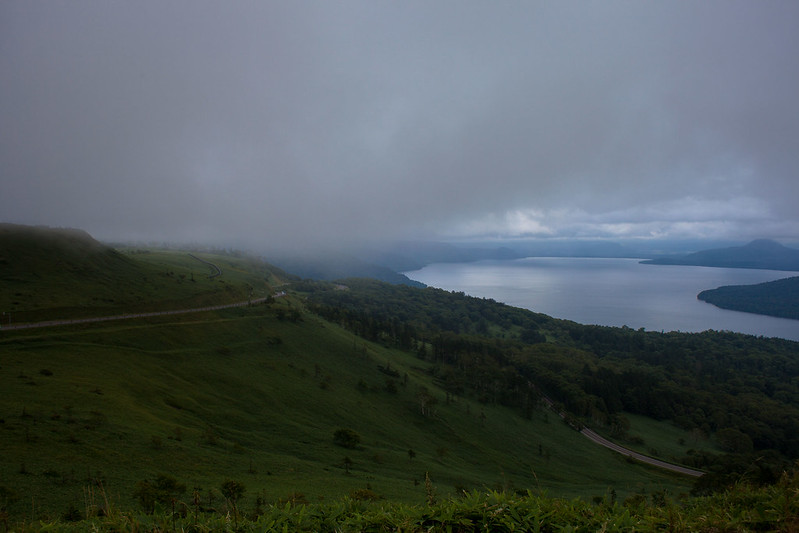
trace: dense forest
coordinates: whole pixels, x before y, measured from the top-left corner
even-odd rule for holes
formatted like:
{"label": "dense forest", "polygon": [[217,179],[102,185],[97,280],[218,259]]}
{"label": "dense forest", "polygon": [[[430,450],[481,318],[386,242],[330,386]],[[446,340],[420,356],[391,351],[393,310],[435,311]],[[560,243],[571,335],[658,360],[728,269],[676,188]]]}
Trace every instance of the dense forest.
{"label": "dense forest", "polygon": [[786,340],[715,331],[692,334],[673,332],[667,333],[577,324],[478,298],[432,288],[420,289],[352,278],[336,286],[308,281],[296,287],[307,294],[310,309],[366,338],[414,351],[419,357],[435,363],[431,371],[442,386],[453,395],[467,395],[485,402],[511,406],[527,417],[544,397],[559,403],[578,423],[604,429],[610,434],[623,438],[627,423],[623,413],[639,414],[659,420],[667,420],[702,437],[714,437],[725,454],[692,453],[680,462],[709,471],[700,480],[696,490],[706,491],[743,477],[757,483],[772,483],[789,463],[799,458],[799,343]]}
{"label": "dense forest", "polygon": [[799,319],[799,276],[769,282],[751,285],[725,286],[699,293],[698,298],[721,308],[792,319]]}

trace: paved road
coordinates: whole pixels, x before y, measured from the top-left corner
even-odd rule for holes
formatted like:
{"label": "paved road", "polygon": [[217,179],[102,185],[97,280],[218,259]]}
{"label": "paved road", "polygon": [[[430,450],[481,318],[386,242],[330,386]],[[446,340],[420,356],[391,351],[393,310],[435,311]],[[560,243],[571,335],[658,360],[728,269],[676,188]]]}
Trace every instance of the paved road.
{"label": "paved road", "polygon": [[194,259],[207,265],[216,270],[214,274],[209,275],[209,280],[214,278],[222,275],[222,271],[217,265],[196,256],[192,254],[187,254]]}
{"label": "paved road", "polygon": [[676,472],[695,477],[703,476],[704,472],[659,460],[620,446],[604,438],[587,428],[584,428],[579,432],[594,442],[621,454],[631,457],[637,461],[645,463]]}
{"label": "paved road", "polygon": [[[191,313],[217,310],[236,307],[240,307],[263,302],[267,300],[267,297],[240,302],[220,305],[186,309],[130,314],[108,316],[76,319],[56,320],[32,323],[27,323],[7,325],[2,326],[1,331],[51,327],[75,324],[91,323],[108,321],[150,317]],[[280,297],[285,294],[278,293],[273,297]]]}
{"label": "paved road", "polygon": [[[594,442],[616,452],[634,459],[641,462],[675,472],[694,477],[704,476],[704,472],[656,459],[642,454],[614,443],[604,438],[588,428],[579,429],[580,433]],[[554,402],[544,395],[542,398],[544,402],[550,409],[555,410]],[[556,411],[561,418],[565,419],[566,415],[564,412]]]}

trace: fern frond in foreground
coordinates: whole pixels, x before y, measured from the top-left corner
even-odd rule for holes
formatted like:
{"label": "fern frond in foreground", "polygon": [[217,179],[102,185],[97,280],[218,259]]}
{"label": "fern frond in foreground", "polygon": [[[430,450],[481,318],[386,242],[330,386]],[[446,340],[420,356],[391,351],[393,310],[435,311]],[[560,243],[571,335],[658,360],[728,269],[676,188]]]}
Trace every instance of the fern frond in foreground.
{"label": "fern frond in foreground", "polygon": [[109,509],[108,515],[71,523],[62,520],[49,523],[43,522],[19,527],[25,531],[377,531],[429,532],[438,531],[796,531],[799,526],[799,471],[793,471],[773,486],[753,488],[745,485],[738,485],[715,495],[676,502],[661,494],[631,496],[623,502],[616,501],[612,492],[602,501],[589,503],[579,499],[561,499],[528,493],[523,495],[498,492],[464,494],[461,498],[435,502],[432,494],[428,505],[412,505],[348,498],[335,503],[299,504],[289,502],[247,512],[232,505],[214,513],[205,513],[184,505],[149,515]]}

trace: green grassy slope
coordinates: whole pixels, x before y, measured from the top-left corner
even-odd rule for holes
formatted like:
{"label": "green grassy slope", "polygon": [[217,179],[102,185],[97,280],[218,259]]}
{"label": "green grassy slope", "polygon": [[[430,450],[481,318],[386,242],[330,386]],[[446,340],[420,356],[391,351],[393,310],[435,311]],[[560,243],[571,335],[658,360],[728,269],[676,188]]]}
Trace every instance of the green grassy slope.
{"label": "green grassy slope", "polygon": [[[310,501],[341,496],[356,488],[369,488],[387,498],[411,502],[424,501],[424,473],[428,471],[442,496],[463,488],[543,488],[555,494],[593,496],[614,488],[619,494],[667,489],[674,493],[687,490],[684,480],[628,463],[624,459],[588,442],[550,413],[540,410],[528,421],[507,410],[456,398],[448,404],[414,356],[360,341],[344,331],[307,314],[298,322],[278,319],[278,310],[299,304],[283,298],[274,304],[187,316],[45,330],[6,332],[0,338],[0,387],[5,393],[0,401],[0,446],[5,453],[0,472],[4,484],[20,497],[10,510],[26,514],[33,505],[51,513],[61,512],[72,502],[80,507],[86,488],[100,480],[113,499],[127,507],[136,482],[163,472],[206,494],[229,478],[243,481],[253,499],[259,493],[269,502],[299,491]],[[333,432],[348,427],[363,437],[359,449],[350,450],[334,445]],[[417,400],[423,386],[439,401],[432,416],[422,416]],[[389,364],[400,373],[394,393],[387,390],[387,376],[377,367]],[[345,455],[354,462],[349,475],[343,465]]]}
{"label": "green grassy slope", "polygon": [[55,319],[106,315],[146,310],[150,311],[227,303],[247,299],[248,295],[263,296],[272,292],[270,287],[284,282],[285,274],[271,266],[253,259],[201,253],[195,255],[220,266],[226,275],[211,279],[209,266],[189,256],[187,252],[148,250],[116,250],[100,243],[81,230],[45,228],[0,224],[0,310],[3,324],[20,323]]}

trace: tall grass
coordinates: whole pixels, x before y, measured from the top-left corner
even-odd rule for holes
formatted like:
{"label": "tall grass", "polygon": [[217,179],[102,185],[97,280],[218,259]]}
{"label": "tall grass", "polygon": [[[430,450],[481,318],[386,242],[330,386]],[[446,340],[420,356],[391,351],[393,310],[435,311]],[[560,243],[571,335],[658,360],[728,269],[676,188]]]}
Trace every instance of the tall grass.
{"label": "tall grass", "polygon": [[39,531],[292,531],[393,531],[416,532],[447,531],[569,531],[576,532],[615,531],[661,531],[684,532],[707,531],[743,532],[754,531],[796,531],[799,526],[799,485],[796,474],[786,474],[780,484],[765,488],[738,486],[712,497],[676,501],[665,498],[630,498],[622,502],[608,498],[595,504],[579,499],[556,498],[531,492],[519,493],[474,491],[428,505],[365,500],[350,496],[333,502],[312,504],[287,502],[241,512],[229,504],[215,511],[201,510],[198,505],[180,504],[148,515],[111,509],[103,516],[90,516],[73,524],[62,519],[25,524],[20,530]]}

